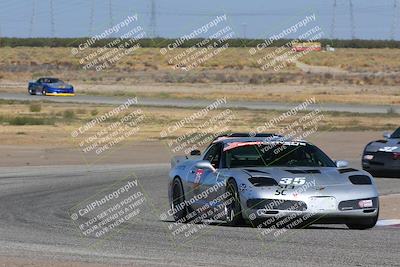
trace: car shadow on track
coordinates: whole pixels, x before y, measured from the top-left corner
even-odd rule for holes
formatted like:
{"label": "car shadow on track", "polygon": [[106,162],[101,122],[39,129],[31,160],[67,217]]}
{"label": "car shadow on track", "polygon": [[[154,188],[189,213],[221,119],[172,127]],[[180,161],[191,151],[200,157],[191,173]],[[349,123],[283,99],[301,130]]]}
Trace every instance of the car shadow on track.
{"label": "car shadow on track", "polygon": [[[316,230],[349,230],[345,225],[337,224],[328,224],[324,225],[318,224],[314,224],[316,225],[310,225],[305,227],[293,228],[278,227],[275,229],[284,229],[299,230],[303,229]],[[196,225],[205,225],[217,227],[239,228],[252,228],[256,229],[258,227],[254,227],[250,224],[243,224],[235,226],[231,226],[226,223],[227,222],[219,221],[205,221],[207,222],[203,222],[195,223]],[[175,221],[171,219],[167,219],[169,220],[161,220],[162,222],[167,223],[175,223]],[[269,227],[261,227],[265,229]],[[194,223],[190,223],[190,224],[194,224]]]}

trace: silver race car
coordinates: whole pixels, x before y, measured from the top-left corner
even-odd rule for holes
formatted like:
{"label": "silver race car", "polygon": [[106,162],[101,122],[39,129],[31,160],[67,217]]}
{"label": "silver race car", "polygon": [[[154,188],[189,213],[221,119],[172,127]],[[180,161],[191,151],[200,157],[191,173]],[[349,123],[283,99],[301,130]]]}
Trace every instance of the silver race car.
{"label": "silver race car", "polygon": [[400,127],[396,131],[391,134],[386,132],[384,135],[385,140],[379,140],[371,142],[367,144],[364,150],[362,158],[362,165],[363,169],[369,172],[375,176],[389,176],[396,177],[400,178]]}
{"label": "silver race car", "polygon": [[369,173],[347,167],[347,161],[333,161],[317,147],[305,141],[290,140],[271,134],[258,134],[252,137],[247,134],[236,133],[216,138],[201,155],[199,150],[192,151],[191,156],[175,157],[171,162],[169,189],[170,213],[176,221],[183,223],[191,221],[197,222],[211,220],[225,221],[230,225],[240,225],[247,222],[256,227],[274,225],[295,227],[318,223],[345,224],[352,229],[371,229],[377,222],[379,211],[379,202],[377,189],[373,178]]}

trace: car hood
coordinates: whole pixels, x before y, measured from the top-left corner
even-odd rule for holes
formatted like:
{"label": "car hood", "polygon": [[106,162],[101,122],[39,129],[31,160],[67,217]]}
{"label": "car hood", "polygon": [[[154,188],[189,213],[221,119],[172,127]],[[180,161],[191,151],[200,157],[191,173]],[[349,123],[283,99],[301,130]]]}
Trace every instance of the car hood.
{"label": "car hood", "polygon": [[400,139],[398,138],[391,138],[384,140],[380,140],[374,141],[368,144],[365,149],[365,152],[376,152],[381,151],[388,152],[389,149],[391,153],[392,152],[400,152]]}
{"label": "car hood", "polygon": [[305,178],[306,183],[311,183],[316,186],[339,185],[347,184],[351,184],[348,176],[355,175],[367,175],[370,177],[366,172],[350,168],[342,169],[338,169],[334,167],[322,167],[318,168],[308,167],[272,167],[258,168],[251,167],[247,168],[242,168],[239,170],[235,170],[241,172],[248,176],[245,178],[256,177],[269,177],[274,179],[278,184],[284,178]]}

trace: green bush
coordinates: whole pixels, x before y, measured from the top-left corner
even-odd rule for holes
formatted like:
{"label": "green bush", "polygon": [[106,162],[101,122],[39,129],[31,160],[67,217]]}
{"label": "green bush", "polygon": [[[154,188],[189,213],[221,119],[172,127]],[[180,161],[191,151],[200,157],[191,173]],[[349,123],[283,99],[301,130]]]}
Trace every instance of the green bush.
{"label": "green bush", "polygon": [[94,116],[95,116],[99,113],[97,109],[93,109],[95,110],[91,110],[91,115]]}
{"label": "green bush", "polygon": [[33,112],[40,112],[41,110],[41,104],[36,103],[32,103],[31,105],[30,103],[30,111]]}
{"label": "green bush", "polygon": [[75,114],[73,110],[65,110],[63,113],[63,118],[69,120],[71,120],[75,118]]}
{"label": "green bush", "polygon": [[[16,38],[11,37],[7,38],[1,38],[0,43],[0,47],[16,47],[20,46],[33,47],[76,47],[81,43],[86,42],[88,38]],[[321,39],[320,41],[323,46],[330,45],[337,48],[400,48],[400,41],[394,40],[368,40],[356,39],[352,40],[330,39]],[[152,39],[142,39],[137,41],[141,47],[157,47],[155,48],[165,47],[169,44],[174,42],[174,39],[158,38],[154,38]],[[229,43],[229,47],[254,47],[265,40],[259,39],[230,39],[226,41]],[[181,47],[191,47],[204,40],[200,38],[188,40],[181,45]],[[92,47],[103,47],[114,40],[109,38],[107,39],[102,39],[97,41]],[[280,47],[293,40],[287,39],[281,39],[273,42],[271,46]],[[218,40],[211,40],[211,43]],[[220,46],[225,43],[221,43]]]}
{"label": "green bush", "polygon": [[15,125],[19,126],[24,125],[53,125],[54,123],[54,121],[50,119],[42,118],[38,118],[22,116],[18,116],[20,117],[7,118],[3,119],[4,122],[8,122],[11,125]]}

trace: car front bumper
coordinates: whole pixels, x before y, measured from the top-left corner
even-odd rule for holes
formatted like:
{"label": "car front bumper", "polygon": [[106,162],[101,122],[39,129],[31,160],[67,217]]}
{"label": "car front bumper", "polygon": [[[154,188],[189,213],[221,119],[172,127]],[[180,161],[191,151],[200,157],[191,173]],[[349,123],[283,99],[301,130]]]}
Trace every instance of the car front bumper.
{"label": "car front bumper", "polygon": [[75,93],[73,88],[48,88],[46,94],[48,96],[75,96]]}

